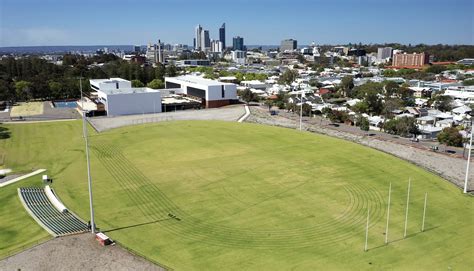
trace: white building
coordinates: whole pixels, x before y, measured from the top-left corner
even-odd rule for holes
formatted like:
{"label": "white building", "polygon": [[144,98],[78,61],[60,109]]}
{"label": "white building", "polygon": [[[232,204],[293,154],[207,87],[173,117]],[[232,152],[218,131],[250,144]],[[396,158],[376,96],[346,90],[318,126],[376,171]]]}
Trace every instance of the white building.
{"label": "white building", "polygon": [[214,80],[206,79],[197,76],[185,75],[186,76],[170,77],[165,77],[165,84],[167,89],[175,89],[175,94],[183,94],[200,99],[204,107],[211,108],[225,106],[237,101],[236,85],[231,83],[225,83]]}
{"label": "white building", "polygon": [[232,61],[238,64],[242,64],[242,65],[246,63],[246,53],[245,51],[235,50],[236,51],[232,51],[231,57],[232,55]]}
{"label": "white building", "polygon": [[128,115],[135,114],[157,113],[161,112],[161,95],[160,91],[145,87],[141,88],[132,88],[130,81],[119,78],[112,78],[108,79],[91,79],[90,84],[92,89],[97,92],[98,100],[105,105],[105,109],[108,116]]}
{"label": "white building", "polygon": [[382,48],[378,48],[377,55],[377,60],[382,61],[386,61],[390,58],[392,57],[392,51],[393,51],[392,47],[384,47]]}
{"label": "white building", "polygon": [[212,40],[211,43],[211,52],[215,52],[220,53],[223,51],[223,43],[221,41],[217,40]]}

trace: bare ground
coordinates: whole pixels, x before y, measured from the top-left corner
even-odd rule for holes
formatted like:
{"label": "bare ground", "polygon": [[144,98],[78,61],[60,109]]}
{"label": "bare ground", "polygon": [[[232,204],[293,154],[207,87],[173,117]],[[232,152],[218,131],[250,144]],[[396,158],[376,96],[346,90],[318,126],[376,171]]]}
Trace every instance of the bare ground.
{"label": "bare ground", "polygon": [[98,244],[93,235],[89,233],[75,235],[56,238],[24,251],[20,253],[0,261],[0,270],[4,271],[31,270],[39,271],[62,270],[151,270],[161,271],[166,270],[140,257],[134,255],[118,245],[103,247]]}

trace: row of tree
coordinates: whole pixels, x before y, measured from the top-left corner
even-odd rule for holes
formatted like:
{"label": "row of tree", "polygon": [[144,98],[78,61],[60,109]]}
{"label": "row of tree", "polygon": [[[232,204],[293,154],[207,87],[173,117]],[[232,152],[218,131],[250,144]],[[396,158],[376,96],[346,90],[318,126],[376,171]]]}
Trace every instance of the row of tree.
{"label": "row of tree", "polygon": [[155,88],[159,88],[163,86],[164,76],[174,77],[180,72],[174,65],[158,65],[155,67],[132,63],[113,57],[106,57],[102,56],[101,61],[107,61],[100,65],[91,64],[96,63],[97,57],[90,59],[82,56],[70,55],[63,56],[63,65],[57,65],[36,57],[27,57],[16,59],[12,57],[4,58],[0,60],[0,100],[13,101],[24,101],[34,99],[59,99],[76,98],[80,96],[79,83],[79,78],[82,77],[83,89],[86,92],[90,90],[88,79],[97,79],[114,77],[118,77],[134,81],[135,86],[146,85]]}

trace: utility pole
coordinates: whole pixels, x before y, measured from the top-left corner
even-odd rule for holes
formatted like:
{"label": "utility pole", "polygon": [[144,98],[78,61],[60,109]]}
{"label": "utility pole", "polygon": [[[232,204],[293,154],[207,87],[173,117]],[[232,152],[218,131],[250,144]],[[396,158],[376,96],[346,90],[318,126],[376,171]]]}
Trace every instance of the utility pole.
{"label": "utility pole", "polygon": [[303,90],[302,92],[301,88],[300,86],[301,95],[301,99],[300,112],[300,116],[299,129],[301,132],[302,128],[302,120],[303,104]]}
{"label": "utility pole", "polygon": [[85,140],[86,157],[87,165],[88,184],[89,196],[90,209],[91,223],[91,231],[94,235],[96,231],[95,227],[94,214],[93,204],[92,187],[91,178],[90,161],[89,150],[88,139],[87,128],[86,117],[86,113],[84,109],[84,100],[82,88],[82,77],[80,77],[80,84],[81,100],[83,127],[83,136]]}
{"label": "utility pole", "polygon": [[463,193],[467,193],[468,188],[468,180],[470,165],[471,156],[472,148],[473,130],[472,120],[473,116],[471,116],[471,124],[470,139],[468,151],[468,156],[466,168],[466,172],[464,186]]}

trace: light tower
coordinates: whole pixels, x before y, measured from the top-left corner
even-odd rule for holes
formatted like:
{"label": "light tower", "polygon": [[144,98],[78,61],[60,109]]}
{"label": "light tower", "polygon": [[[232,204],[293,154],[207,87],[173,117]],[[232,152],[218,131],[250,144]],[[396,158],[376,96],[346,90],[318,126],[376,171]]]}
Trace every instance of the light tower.
{"label": "light tower", "polygon": [[91,177],[90,164],[89,151],[88,138],[87,129],[86,116],[86,112],[84,109],[84,101],[82,87],[82,77],[80,77],[80,83],[81,101],[82,105],[81,106],[83,126],[83,136],[85,141],[86,157],[87,165],[88,185],[89,195],[90,211],[91,221],[90,219],[91,225],[91,231],[94,235],[96,231],[95,226],[94,214],[93,203],[92,188]]}

